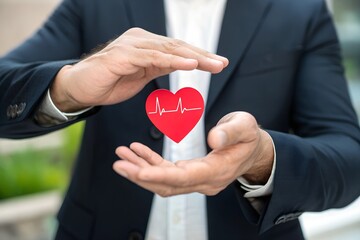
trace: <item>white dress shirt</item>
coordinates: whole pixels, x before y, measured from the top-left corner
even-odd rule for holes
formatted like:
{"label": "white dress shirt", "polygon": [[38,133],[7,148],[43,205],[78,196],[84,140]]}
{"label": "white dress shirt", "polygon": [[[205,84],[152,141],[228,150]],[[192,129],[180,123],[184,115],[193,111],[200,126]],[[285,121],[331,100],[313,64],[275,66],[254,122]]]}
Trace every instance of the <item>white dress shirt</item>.
{"label": "white dress shirt", "polygon": [[[207,232],[206,199],[203,194],[195,193],[163,198],[155,194],[149,222],[148,229],[146,236],[146,240],[184,240],[188,239],[201,240],[207,240]],[[167,34],[170,37],[183,40],[193,45],[204,49],[210,52],[216,52],[226,3],[226,0],[165,0],[165,10]],[[178,144],[166,137],[165,136],[163,154],[164,158],[174,162],[178,160],[185,160],[205,156],[207,152],[204,122],[203,116],[198,123],[190,133]],[[197,89],[202,95],[206,104],[211,74],[207,72],[196,70],[192,71],[177,71],[170,74],[170,91],[175,92],[184,87],[191,87]]]}
{"label": "white dress shirt", "polygon": [[[153,201],[146,236],[146,240],[204,240],[208,239],[207,228],[206,197],[202,194],[196,193],[192,193],[165,198],[155,195]],[[210,52],[216,52],[221,28],[222,21],[226,5],[226,0],[164,0],[165,8],[167,35],[173,38],[180,39]],[[204,121],[203,116],[198,123],[190,133],[178,144],[166,137],[164,140],[163,157],[171,161],[184,160],[201,157],[205,156],[207,152],[206,147],[206,141]],[[175,93],[178,90],[184,87],[191,87],[197,89],[202,95],[206,104],[211,74],[207,72],[195,70],[193,71],[177,71],[170,74],[170,90]],[[271,176],[266,185],[262,186],[248,184],[245,179],[239,178],[244,190],[248,191],[245,195],[256,209],[257,208],[256,197],[268,195],[272,193],[273,178],[275,167],[275,160]],[[75,116],[81,112],[69,114],[60,112],[53,103],[49,93],[40,107],[41,112],[46,113],[51,116],[62,121],[70,120]]]}

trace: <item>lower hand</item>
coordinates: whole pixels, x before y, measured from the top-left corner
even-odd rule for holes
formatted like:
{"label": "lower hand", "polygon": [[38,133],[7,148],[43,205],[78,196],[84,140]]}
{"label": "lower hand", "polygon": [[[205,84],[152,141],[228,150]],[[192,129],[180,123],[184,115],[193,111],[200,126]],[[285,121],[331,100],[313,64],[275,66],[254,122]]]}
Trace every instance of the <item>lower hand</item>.
{"label": "lower hand", "polygon": [[146,146],[139,143],[132,143],[129,148],[122,145],[116,149],[116,153],[122,160],[116,161],[112,168],[119,174],[140,186],[161,196],[169,196],[188,193],[197,192],[209,195],[214,195],[220,192],[241,175],[251,183],[256,184],[265,184],[271,173],[274,155],[274,151],[271,138],[268,133],[258,127],[258,124],[253,116],[244,112],[233,112],[222,118],[217,125],[209,132],[208,139],[208,144],[213,150],[206,156],[202,158],[178,161],[174,163],[164,159],[159,155]]}

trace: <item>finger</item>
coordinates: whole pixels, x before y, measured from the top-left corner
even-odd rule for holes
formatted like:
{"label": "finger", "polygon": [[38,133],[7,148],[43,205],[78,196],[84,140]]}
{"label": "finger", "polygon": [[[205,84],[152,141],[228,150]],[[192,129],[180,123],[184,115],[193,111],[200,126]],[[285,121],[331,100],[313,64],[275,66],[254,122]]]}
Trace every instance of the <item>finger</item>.
{"label": "finger", "polygon": [[[113,166],[114,171],[136,184],[148,190],[158,194],[164,197],[176,195],[189,193],[198,192],[208,195],[214,195],[226,187],[226,185],[217,183],[219,181],[212,181],[209,179],[202,183],[197,183],[194,181],[192,185],[190,181],[179,180],[175,182],[169,181],[164,177],[164,182],[160,181],[160,182],[156,179],[149,179],[144,181],[142,175],[147,170],[153,171],[156,175],[156,169],[161,169],[158,167],[140,167],[136,165],[131,162],[124,160],[119,160],[114,163]],[[173,171],[168,171],[168,168],[163,168],[167,174],[174,175]],[[178,164],[183,166],[186,161],[182,161]],[[177,175],[175,179],[179,177],[176,173],[175,175]],[[207,175],[212,177],[212,174]],[[201,171],[204,172],[209,172],[207,171]],[[174,169],[175,167],[171,167]]]}
{"label": "finger", "polygon": [[157,50],[161,52],[183,57],[184,58],[197,60],[199,64],[198,63],[197,69],[214,73],[217,73],[221,71],[227,66],[229,62],[227,58],[208,52],[204,50],[191,45],[185,42],[179,40],[166,38],[162,37],[160,42],[158,38],[157,40],[149,39],[143,40],[143,39],[136,41],[135,46],[139,48],[148,49],[152,49]]}
{"label": "finger", "polygon": [[139,179],[144,180],[142,181],[157,183],[175,187],[182,187],[200,185],[208,182],[214,176],[212,171],[206,163],[198,160],[186,160],[187,164],[183,163],[181,167],[175,165],[172,167],[157,166],[149,168],[144,168],[139,174]]}
{"label": "finger", "polygon": [[133,163],[125,160],[119,160],[113,163],[113,170],[116,172],[120,175],[127,178],[135,179],[139,172],[141,168]]}
{"label": "finger", "polygon": [[194,192],[199,191],[206,189],[206,186],[184,186],[180,187],[171,185],[167,183],[160,183],[156,181],[145,181],[141,180],[140,176],[140,172],[144,170],[144,169],[128,161],[124,160],[118,160],[113,164],[113,168],[115,172],[131,181],[136,184],[150,191],[158,194],[164,197],[181,194]]}
{"label": "finger", "polygon": [[134,72],[138,71],[138,68],[151,68],[153,67],[161,69],[180,70],[195,70],[198,66],[198,61],[195,59],[186,58],[181,56],[174,55],[151,49],[140,49],[132,47],[126,46],[116,46],[110,50],[110,60],[115,63],[123,75],[124,73],[131,74]]}
{"label": "finger", "polygon": [[129,180],[142,187],[163,197],[167,197],[176,195],[192,193],[197,192],[207,195],[214,195],[218,193],[226,187],[227,185],[216,184],[216,185],[207,184],[203,184],[180,186],[175,186],[169,185],[165,183],[152,182],[146,181],[142,181],[138,179],[134,180],[129,179]]}
{"label": "finger", "polygon": [[251,114],[244,112],[233,112],[223,117],[213,129],[209,132],[208,139],[209,146],[213,149],[222,148],[231,145],[239,143],[245,143],[250,142],[256,139],[259,135],[259,128],[257,124],[256,120]]}
{"label": "finger", "polygon": [[[200,160],[193,160],[179,161],[175,164],[164,159],[159,155],[144,145],[139,143],[131,143],[131,150],[124,147],[119,149],[120,153],[119,156],[128,161],[136,165],[141,167],[141,171],[137,172],[136,178],[142,181],[164,184],[171,186],[181,187],[184,186],[190,186],[200,184],[213,177],[213,175],[209,169],[208,164]],[[143,161],[147,162],[148,165],[144,164]],[[123,171],[128,172],[124,168]]]}
{"label": "finger", "polygon": [[127,177],[127,179],[131,181],[141,187],[147,190],[159,195],[163,197],[168,197],[176,195],[198,192],[209,195],[215,195],[211,193],[216,193],[210,189],[209,191],[209,186],[205,185],[190,186],[182,187],[175,187],[160,183],[156,183],[145,181],[140,181],[142,180]]}
{"label": "finger", "polygon": [[143,48],[155,49],[160,46],[165,50],[173,50],[178,48],[178,46],[183,46],[201,54],[207,57],[215,59],[223,62],[224,68],[229,64],[228,59],[219,55],[210,53],[202,49],[189,44],[183,41],[176,39],[172,39],[168,37],[152,33],[140,28],[132,28],[125,32],[119,39],[125,39],[129,40],[133,39],[138,43],[138,47]]}
{"label": "finger", "polygon": [[[185,54],[190,52],[183,50],[188,49],[195,53],[198,57],[186,57],[186,55],[179,55],[188,58],[200,60],[199,59],[199,56],[222,62],[220,63],[221,68],[215,67],[217,68],[212,70],[207,68],[206,63],[203,69],[203,65],[202,60],[199,65],[199,69],[215,73],[219,72],[229,64],[229,62],[227,58],[208,52],[204,50],[191,45],[183,41],[166,37],[149,32],[140,28],[132,28],[128,30],[117,39],[108,45],[113,46],[120,43],[124,43],[128,46],[136,46],[137,48],[152,49],[162,51],[168,53],[177,55],[178,53]],[[212,62],[212,64],[218,65],[218,63]]]}
{"label": "finger", "polygon": [[212,190],[213,189],[209,190],[209,186],[203,185],[192,186],[180,187],[171,187],[164,185],[145,182],[141,182],[139,185],[145,188],[150,191],[151,191],[163,197],[168,197],[183,194],[188,194],[198,192],[198,193],[202,193],[208,195],[213,195],[216,193]]}
{"label": "finger", "polygon": [[[170,163],[162,158],[161,156],[152,150],[148,147],[140,143],[135,142],[130,145],[130,149],[136,153],[137,155],[138,156],[144,160],[149,164],[154,165],[159,165],[163,163]],[[169,164],[172,165],[174,164]]]}
{"label": "finger", "polygon": [[137,155],[130,149],[124,146],[121,146],[116,149],[116,154],[122,159],[132,162],[132,163],[141,167],[145,167],[150,166],[150,164],[142,158]]}

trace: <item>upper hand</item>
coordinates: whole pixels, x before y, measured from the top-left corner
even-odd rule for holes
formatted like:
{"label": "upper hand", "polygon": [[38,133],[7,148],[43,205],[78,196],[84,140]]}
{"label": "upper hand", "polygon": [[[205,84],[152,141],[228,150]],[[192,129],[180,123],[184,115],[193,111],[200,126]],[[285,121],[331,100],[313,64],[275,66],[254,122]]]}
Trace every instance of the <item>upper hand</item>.
{"label": "upper hand", "polygon": [[274,157],[273,152],[273,146],[271,138],[265,131],[259,128],[255,119],[252,115],[244,112],[233,112],[222,118],[217,125],[209,132],[208,139],[208,144],[213,149],[206,157],[195,159],[178,161],[174,163],[166,160],[146,146],[139,143],[131,143],[130,148],[121,146],[116,149],[116,153],[122,160],[116,161],[113,166],[114,170],[119,174],[127,178],[131,181],[148,190],[163,196],[168,196],[194,192],[199,192],[208,195],[213,195],[218,193],[239,177],[243,176],[250,182],[256,184],[264,184],[270,176]]}
{"label": "upper hand", "polygon": [[215,73],[222,71],[229,64],[227,59],[192,46],[182,41],[173,39],[148,32],[139,28],[132,28],[123,34],[100,51],[92,55],[72,66],[68,65],[62,68],[57,75],[50,90],[51,96],[56,106],[64,112],[78,110],[89,106],[115,104],[127,100],[136,94],[150,81],[162,75],[166,75],[175,70],[191,70],[198,69]]}

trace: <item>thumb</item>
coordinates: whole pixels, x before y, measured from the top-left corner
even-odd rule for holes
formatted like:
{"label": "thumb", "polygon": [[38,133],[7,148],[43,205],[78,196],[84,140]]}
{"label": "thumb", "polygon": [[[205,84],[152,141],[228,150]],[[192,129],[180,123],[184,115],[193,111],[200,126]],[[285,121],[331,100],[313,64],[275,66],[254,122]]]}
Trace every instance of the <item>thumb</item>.
{"label": "thumb", "polygon": [[226,115],[219,121],[215,127],[210,130],[208,137],[208,142],[209,146],[213,149],[223,148],[227,146],[233,145],[241,142],[245,143],[254,140],[259,132],[259,130],[256,119],[250,114],[245,112],[233,112]]}

